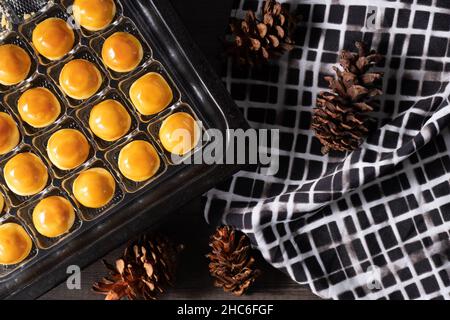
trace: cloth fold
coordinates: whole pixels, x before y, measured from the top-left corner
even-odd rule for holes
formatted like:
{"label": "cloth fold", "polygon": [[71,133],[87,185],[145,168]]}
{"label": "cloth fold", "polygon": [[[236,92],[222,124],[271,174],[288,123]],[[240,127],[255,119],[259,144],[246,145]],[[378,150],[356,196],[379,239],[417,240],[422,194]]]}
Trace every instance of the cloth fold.
{"label": "cloth fold", "polygon": [[[290,54],[262,69],[240,69],[228,61],[223,74],[224,82],[254,128],[276,128],[280,130],[280,149],[270,151],[278,154],[280,171],[274,176],[265,176],[259,171],[243,171],[206,195],[205,215],[211,223],[232,225],[244,231],[271,264],[287,273],[297,282],[310,285],[312,291],[322,297],[336,299],[450,299],[450,133],[448,127],[450,120],[450,1],[358,0],[291,0],[281,2],[303,17],[294,34],[296,46]],[[354,43],[361,40],[384,55],[386,60],[379,69],[385,72],[381,109],[375,114],[379,129],[370,134],[360,149],[348,154],[332,153],[323,157],[320,144],[310,129],[311,116],[317,94],[328,86],[322,77],[332,74],[331,67],[336,64],[339,51],[343,49],[354,50]],[[242,0],[236,1],[233,16],[242,17],[247,9],[257,10],[262,4],[262,0]]]}

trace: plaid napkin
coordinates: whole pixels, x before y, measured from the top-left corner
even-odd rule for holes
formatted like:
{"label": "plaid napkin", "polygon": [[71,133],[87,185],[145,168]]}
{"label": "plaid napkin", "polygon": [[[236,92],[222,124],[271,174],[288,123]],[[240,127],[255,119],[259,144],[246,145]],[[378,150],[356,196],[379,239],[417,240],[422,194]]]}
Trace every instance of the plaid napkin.
{"label": "plaid napkin", "polygon": [[[271,151],[279,155],[279,172],[274,176],[265,176],[260,171],[239,173],[229,181],[208,193],[205,210],[208,221],[217,224],[227,223],[243,230],[271,264],[285,272],[300,284],[308,284],[313,292],[324,298],[341,299],[450,299],[450,133],[448,127],[450,120],[450,0],[290,0],[283,3],[304,17],[295,32],[296,48],[280,60],[261,70],[242,70],[234,67],[230,61],[224,67],[223,81],[254,128],[275,128],[280,130],[280,148]],[[378,130],[372,133],[358,151],[349,154],[333,153],[323,157],[320,145],[310,129],[312,110],[318,93],[328,87],[323,77],[331,74],[341,49],[353,50],[356,40],[363,40],[387,58],[379,69],[385,72],[384,87],[381,109],[375,115],[378,120]],[[257,10],[262,4],[262,0],[235,1],[233,16],[242,17],[247,9]]]}

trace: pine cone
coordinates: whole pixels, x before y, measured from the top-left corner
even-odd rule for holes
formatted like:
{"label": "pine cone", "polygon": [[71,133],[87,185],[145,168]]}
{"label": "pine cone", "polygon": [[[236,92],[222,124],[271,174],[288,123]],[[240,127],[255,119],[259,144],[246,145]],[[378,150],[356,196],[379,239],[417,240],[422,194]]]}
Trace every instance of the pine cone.
{"label": "pine cone", "polygon": [[321,92],[318,96],[312,122],[312,128],[323,146],[322,151],[326,155],[330,150],[345,151],[352,151],[359,147],[368,132],[368,125],[371,119],[367,114],[379,107],[376,98],[382,94],[381,87],[382,72],[369,72],[372,67],[382,60],[382,56],[374,51],[368,52],[364,43],[356,42],[358,53],[353,53],[343,50],[340,57],[341,68],[333,67],[337,77],[324,77],[333,92]]}
{"label": "pine cone", "polygon": [[240,19],[232,18],[230,25],[231,31],[234,36],[234,42],[230,45],[229,52],[240,64],[257,65],[266,62],[271,59],[280,57],[284,53],[293,49],[294,42],[289,38],[292,32],[295,24],[294,19],[286,9],[278,2],[274,0],[266,0],[263,6],[260,19],[258,19],[253,11],[248,11],[244,19]]}
{"label": "pine cone", "polygon": [[165,286],[172,286],[174,281],[177,261],[177,255],[183,247],[173,245],[167,238],[159,235],[148,236],[143,236],[138,240],[130,243],[126,249],[122,257],[116,261],[114,266],[104,261],[105,265],[110,272],[109,276],[98,282],[93,285],[94,292],[106,295],[105,300],[120,300],[125,297],[131,300],[143,299],[145,300],[156,299],[157,295],[164,292]]}
{"label": "pine cone", "polygon": [[230,292],[237,296],[243,295],[256,279],[260,275],[260,271],[253,267],[255,261],[250,252],[251,250],[249,239],[243,234],[239,234],[229,226],[225,226],[217,229],[216,233],[211,238],[210,247],[212,248],[212,252],[206,256],[210,259],[209,267],[210,273],[215,279],[215,286],[223,288],[225,292]]}

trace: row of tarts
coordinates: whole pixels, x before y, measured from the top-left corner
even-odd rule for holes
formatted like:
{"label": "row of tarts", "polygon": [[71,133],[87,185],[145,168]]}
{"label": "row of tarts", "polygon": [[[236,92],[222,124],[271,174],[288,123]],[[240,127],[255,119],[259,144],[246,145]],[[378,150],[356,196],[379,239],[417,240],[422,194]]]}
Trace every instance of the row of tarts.
{"label": "row of tarts", "polygon": [[[15,195],[27,197],[40,193],[47,185],[49,174],[47,167],[39,156],[31,152],[23,152],[15,155],[6,162],[2,172],[6,186]],[[50,61],[62,60],[75,46],[75,32],[71,25],[64,20],[56,17],[50,17],[38,23],[33,30],[31,42],[36,53]],[[47,156],[53,166],[64,172],[78,168],[88,159],[91,147],[85,135],[79,129],[63,128],[53,133],[48,140],[46,147]],[[57,238],[69,232],[75,222],[75,211],[71,202],[63,196],[56,195],[42,198],[32,210],[32,223],[37,233],[48,238]],[[168,108],[173,99],[174,92],[164,77],[156,72],[148,72],[133,82],[129,90],[129,98],[136,111],[144,116],[152,116]],[[98,139],[108,142],[114,142],[128,134],[132,125],[132,118],[126,107],[118,100],[106,99],[92,107],[86,125]],[[32,87],[22,93],[15,106],[22,121],[32,128],[42,129],[54,124],[61,114],[62,107],[54,92],[44,87]],[[151,179],[161,167],[160,155],[149,141],[136,139],[129,142],[121,148],[117,161],[117,166],[121,174],[130,181],[141,182]],[[116,190],[116,181],[110,172],[102,167],[94,167],[81,172],[74,180],[71,191],[77,202],[87,208],[100,208],[106,206],[114,197]],[[73,59],[65,64],[59,75],[59,88],[67,97],[77,100],[86,100],[98,93],[103,81],[102,74],[94,63],[86,59]],[[120,74],[133,72],[144,58],[143,46],[139,39],[131,33],[119,31],[111,34],[105,39],[101,51],[101,60],[106,68]],[[159,142],[168,153],[183,155],[189,153],[199,142],[201,129],[192,115],[187,112],[175,112],[164,120],[159,129]],[[117,6],[114,0],[75,0],[73,4],[73,16],[81,28],[90,32],[99,32],[109,27],[117,13]],[[19,223],[9,222],[0,225],[0,265],[16,265],[28,257],[32,248],[32,239]],[[11,87],[22,83],[30,74],[32,59],[27,51],[15,44],[2,44],[0,48],[0,85]],[[12,151],[20,144],[21,134],[13,117],[5,112],[0,112],[0,158]],[[0,191],[0,215],[5,208],[5,199]]]}

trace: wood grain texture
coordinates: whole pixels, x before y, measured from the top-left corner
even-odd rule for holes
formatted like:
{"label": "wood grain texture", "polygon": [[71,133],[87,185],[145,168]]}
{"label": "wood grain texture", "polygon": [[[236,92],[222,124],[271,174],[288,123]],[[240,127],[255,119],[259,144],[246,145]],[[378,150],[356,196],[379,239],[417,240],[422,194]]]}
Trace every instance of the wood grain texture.
{"label": "wood grain texture", "polygon": [[[186,246],[181,256],[178,279],[175,287],[168,290],[162,299],[191,299],[208,300],[222,299],[226,300],[237,298],[214,287],[208,271],[208,260],[204,257],[209,250],[208,245],[210,235],[215,230],[205,223],[202,212],[200,198],[170,217],[170,221],[163,223],[160,228],[170,236]],[[209,0],[171,0],[180,17],[201,49],[212,65],[218,69],[220,65],[221,40],[225,32],[232,3],[232,0],[213,1]],[[319,299],[307,288],[299,285],[292,281],[288,276],[273,268],[258,255],[258,266],[264,272],[258,280],[249,294],[238,299],[251,299],[260,300],[273,299],[306,300]],[[52,299],[66,300],[70,299],[87,300],[101,299],[104,297],[94,294],[91,290],[92,284],[103,277],[106,271],[100,260],[82,271],[81,284],[81,290],[68,290],[65,282],[41,297],[41,299]],[[111,262],[118,258],[123,251],[124,246],[113,251],[103,258]]]}
{"label": "wood grain texture", "polygon": [[[201,210],[201,200],[197,199],[183,209],[171,216],[169,221],[163,223],[159,229],[177,242],[184,244],[185,248],[180,257],[177,282],[174,288],[170,288],[165,295],[161,296],[161,299],[181,299],[210,300],[247,299],[264,300],[268,299],[305,300],[317,299],[310,290],[293,282],[289,277],[272,267],[255,251],[258,266],[263,273],[247,296],[237,298],[213,286],[213,281],[208,272],[208,260],[205,256],[209,251],[208,245],[210,236],[215,230],[205,222]],[[91,287],[94,282],[102,278],[106,271],[100,260],[82,271],[81,284],[81,290],[68,290],[65,282],[41,297],[41,299],[80,299],[87,300],[102,299],[103,297],[92,292]],[[122,254],[125,245],[104,257],[107,261],[112,262]]]}

